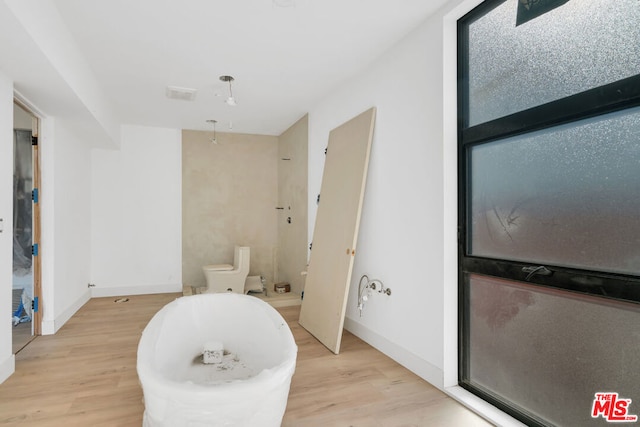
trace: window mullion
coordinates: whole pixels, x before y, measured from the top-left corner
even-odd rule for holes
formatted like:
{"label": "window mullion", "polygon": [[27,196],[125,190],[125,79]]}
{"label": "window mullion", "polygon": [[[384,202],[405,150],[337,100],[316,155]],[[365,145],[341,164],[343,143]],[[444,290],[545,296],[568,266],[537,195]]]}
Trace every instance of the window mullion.
{"label": "window mullion", "polygon": [[[488,140],[496,140],[564,124],[640,105],[640,74],[628,78],[538,106],[491,121],[462,129],[461,134],[461,141],[462,145],[484,142]],[[462,91],[469,90],[463,87]]]}
{"label": "window mullion", "polygon": [[535,265],[530,263],[466,256],[462,262],[462,269],[464,273],[473,273],[492,276],[570,291],[633,302],[640,303],[640,278],[633,276],[569,268],[561,266],[545,265],[553,273],[547,276],[543,275],[534,275],[527,280],[528,272],[522,269]]}

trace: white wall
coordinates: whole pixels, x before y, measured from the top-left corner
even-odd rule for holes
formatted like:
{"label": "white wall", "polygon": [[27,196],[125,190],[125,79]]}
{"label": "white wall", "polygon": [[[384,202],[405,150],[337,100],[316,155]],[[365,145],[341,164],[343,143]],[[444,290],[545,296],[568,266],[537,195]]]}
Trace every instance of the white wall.
{"label": "white wall", "polygon": [[92,154],[91,187],[91,237],[92,241],[91,264],[91,282],[96,285],[92,290],[92,296],[107,296],[131,294],[143,294],[181,291],[181,221],[181,130],[122,125],[120,150],[95,149]]}
{"label": "white wall", "polygon": [[[107,100],[90,67],[82,55],[74,39],[61,17],[53,0],[40,0],[36,2],[30,2],[19,0],[5,0],[6,6],[20,23],[21,31],[25,31],[37,46],[40,53],[47,57],[47,63],[64,79],[64,83],[74,93],[75,102],[80,101],[85,109],[84,113],[88,113],[91,117],[92,125],[101,127],[99,131],[92,135],[92,145],[100,144],[107,147],[118,146],[119,142],[119,123],[110,104]],[[63,103],[63,99],[58,99],[59,104]]]}
{"label": "white wall", "polygon": [[40,141],[42,178],[41,183],[42,235],[40,246],[40,255],[42,259],[42,334],[53,334],[91,297],[87,285],[90,279],[91,223],[90,210],[91,148],[90,135],[77,132],[71,122],[49,117],[43,121]]}
{"label": "white wall", "polygon": [[[456,20],[477,5],[481,0],[453,0],[354,78],[335,90],[309,112],[309,235],[312,236],[316,212],[316,196],[320,191],[324,154],[330,131],[371,106],[378,108],[358,245],[349,295],[345,324],[346,328],[417,374],[500,425],[519,425],[514,420],[457,386],[457,235]],[[366,303],[361,318],[357,309],[358,282],[363,274],[382,281],[393,293],[389,296],[375,293]]]}
{"label": "white wall", "polygon": [[0,234],[0,312],[4,321],[0,322],[0,384],[15,371],[15,361],[12,351],[12,332],[8,314],[12,309],[11,303],[12,263],[12,254],[13,182],[13,82],[0,72],[0,218],[2,222],[2,230]]}
{"label": "white wall", "polygon": [[[56,332],[90,297],[87,285],[90,279],[91,263],[91,205],[90,201],[91,165],[90,149],[97,145],[113,147],[118,146],[119,127],[109,103],[60,18],[53,1],[29,2],[4,0],[0,4],[0,37],[3,41],[1,45],[0,68],[13,81],[22,101],[34,108],[42,120],[40,140],[41,164],[41,232],[40,253],[42,264],[42,333],[49,334]],[[9,100],[0,97],[0,110],[12,108],[13,86]],[[0,186],[11,185],[12,179],[0,176]],[[0,261],[11,260],[11,254]]]}
{"label": "white wall", "polygon": [[[347,309],[347,328],[402,362],[437,386],[443,387],[443,255],[442,251],[443,203],[442,124],[442,67],[437,65],[442,39],[440,28],[433,25],[424,25],[368,68],[366,72],[339,89],[310,112],[309,205],[312,227],[316,211],[315,197],[319,191],[322,164],[329,131],[371,106],[377,106],[377,115],[359,239]],[[356,309],[358,280],[365,272],[372,279],[377,278],[393,291],[391,296],[375,294],[366,304],[361,319]]]}

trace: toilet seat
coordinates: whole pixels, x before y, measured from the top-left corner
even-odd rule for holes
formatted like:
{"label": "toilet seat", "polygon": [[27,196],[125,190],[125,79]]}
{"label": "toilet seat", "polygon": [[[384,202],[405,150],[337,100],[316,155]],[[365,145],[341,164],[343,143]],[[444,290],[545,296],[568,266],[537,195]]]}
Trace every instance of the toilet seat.
{"label": "toilet seat", "polygon": [[210,271],[226,271],[233,270],[233,265],[227,264],[217,264],[213,265],[207,265],[202,268],[209,270]]}

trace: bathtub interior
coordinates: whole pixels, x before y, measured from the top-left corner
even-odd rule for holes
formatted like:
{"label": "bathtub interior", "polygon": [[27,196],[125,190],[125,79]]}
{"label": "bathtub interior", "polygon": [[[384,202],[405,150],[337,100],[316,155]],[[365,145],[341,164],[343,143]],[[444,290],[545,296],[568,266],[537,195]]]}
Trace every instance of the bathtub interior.
{"label": "bathtub interior", "polygon": [[[168,381],[208,385],[240,381],[259,381],[260,375],[277,370],[280,366],[291,362],[292,354],[294,361],[297,351],[290,329],[282,317],[275,309],[256,298],[244,295],[227,293],[199,295],[180,298],[166,306],[157,314],[159,322],[151,321],[145,334],[154,344],[147,347],[151,354],[142,355],[155,373]],[[222,343],[225,353],[223,363],[207,365],[202,363],[203,346],[212,340]]]}

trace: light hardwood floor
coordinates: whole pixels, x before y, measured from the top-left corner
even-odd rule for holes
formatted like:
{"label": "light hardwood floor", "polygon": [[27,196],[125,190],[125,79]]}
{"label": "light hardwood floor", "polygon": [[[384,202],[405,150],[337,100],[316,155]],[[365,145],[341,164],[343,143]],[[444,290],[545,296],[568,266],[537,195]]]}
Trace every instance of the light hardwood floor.
{"label": "light hardwood floor", "polygon": [[21,350],[25,346],[30,342],[33,338],[31,331],[31,322],[24,323],[20,323],[17,325],[12,327],[12,351],[14,354]]}
{"label": "light hardwood floor", "polygon": [[[141,426],[144,407],[141,390],[136,373],[136,352],[140,334],[154,313],[181,294],[129,296],[129,302],[115,303],[116,298],[93,298],[72,317],[56,335],[38,337],[16,355],[16,372],[0,386],[0,425],[61,426]],[[286,427],[341,426],[490,426],[485,421],[410,372],[348,332],[343,337],[341,354],[336,357],[297,324],[300,306],[278,308],[289,324],[299,347],[296,371],[292,380],[288,404],[282,425]]]}

